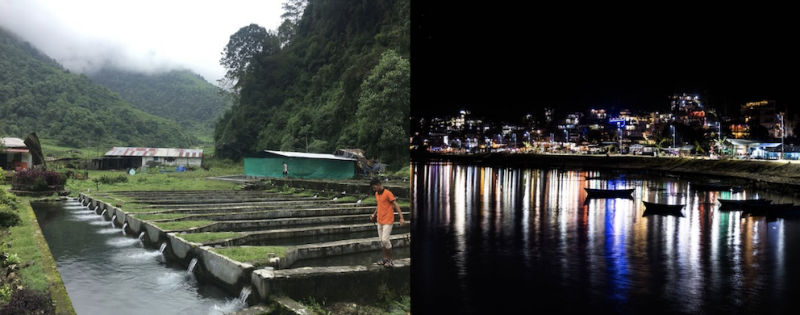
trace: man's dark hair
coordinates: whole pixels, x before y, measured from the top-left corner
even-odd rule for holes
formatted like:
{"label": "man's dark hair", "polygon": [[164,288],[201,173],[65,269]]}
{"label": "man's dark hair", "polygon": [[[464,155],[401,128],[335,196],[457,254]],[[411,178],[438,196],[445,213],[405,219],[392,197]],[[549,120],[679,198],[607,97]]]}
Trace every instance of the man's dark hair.
{"label": "man's dark hair", "polygon": [[380,180],[376,178],[372,178],[370,182],[370,186],[381,184]]}

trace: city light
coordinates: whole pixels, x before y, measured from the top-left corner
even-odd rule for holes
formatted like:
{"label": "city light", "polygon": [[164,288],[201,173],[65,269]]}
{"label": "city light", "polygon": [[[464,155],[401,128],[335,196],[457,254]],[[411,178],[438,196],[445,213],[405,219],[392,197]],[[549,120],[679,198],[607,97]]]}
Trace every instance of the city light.
{"label": "city light", "polygon": [[[788,133],[791,140],[793,124],[792,120],[786,121],[785,112],[776,108],[776,102],[771,100],[749,102],[741,106],[741,112],[723,116],[712,105],[708,111],[701,105],[699,96],[675,94],[665,105],[672,106],[672,110],[647,112],[621,109],[615,117],[610,117],[611,112],[594,107],[585,112],[567,112],[559,113],[559,109],[547,108],[536,114],[523,114],[514,119],[493,122],[466,116],[471,114],[468,110],[454,111],[453,115],[443,118],[421,119],[419,124],[412,127],[412,142],[422,144],[428,147],[428,151],[462,153],[477,153],[468,149],[479,147],[486,152],[535,153],[543,154],[560,153],[590,153],[592,148],[616,148],[619,154],[656,155],[669,152],[674,154],[690,144],[697,143],[701,152],[707,157],[718,157],[723,151],[722,122],[726,123],[730,142],[725,142],[724,152],[736,152],[740,155],[745,154],[752,158],[774,158],[778,153],[776,147],[781,146],[779,161],[797,157],[786,149],[787,123],[790,129]],[[749,148],[734,139],[748,140],[768,144],[767,140],[758,138],[752,123],[759,123],[770,132],[759,134],[773,139],[769,151],[774,153],[753,156]],[[678,147],[677,128],[682,128],[682,141]],[[563,138],[559,141],[558,131],[562,130]]]}

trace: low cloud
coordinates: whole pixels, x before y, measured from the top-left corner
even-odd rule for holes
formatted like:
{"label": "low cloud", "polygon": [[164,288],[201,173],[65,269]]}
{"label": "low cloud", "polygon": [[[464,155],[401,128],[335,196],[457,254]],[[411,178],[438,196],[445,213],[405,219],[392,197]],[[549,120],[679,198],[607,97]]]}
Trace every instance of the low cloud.
{"label": "low cloud", "polygon": [[255,23],[269,29],[277,28],[281,13],[281,0],[261,1],[232,0],[224,2],[175,0],[166,2],[149,0],[131,1],[109,1],[87,0],[62,1],[54,0],[0,0],[0,26],[20,36],[71,71],[77,73],[90,73],[109,66],[144,73],[153,73],[178,69],[190,69],[212,83],[223,77],[225,70],[219,63],[222,51],[230,36],[244,26]]}

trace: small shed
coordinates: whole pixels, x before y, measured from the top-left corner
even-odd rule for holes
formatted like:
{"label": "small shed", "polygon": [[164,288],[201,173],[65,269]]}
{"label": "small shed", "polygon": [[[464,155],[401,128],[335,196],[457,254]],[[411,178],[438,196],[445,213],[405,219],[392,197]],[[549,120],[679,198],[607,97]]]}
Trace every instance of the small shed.
{"label": "small shed", "polygon": [[97,169],[117,169],[138,168],[150,161],[158,162],[162,165],[175,166],[201,166],[203,157],[203,149],[158,148],[130,147],[114,147],[105,153],[102,159],[98,160]]}
{"label": "small shed", "polygon": [[355,176],[356,159],[330,154],[307,153],[265,150],[244,157],[244,171],[246,176],[279,178],[283,177],[283,162],[287,164],[289,177],[303,179],[351,179]]}
{"label": "small shed", "polygon": [[29,149],[28,149],[23,140],[19,138],[6,137],[4,138],[0,138],[0,160],[0,166],[4,170],[14,170],[18,172],[24,169],[28,169],[33,166],[33,159]]}

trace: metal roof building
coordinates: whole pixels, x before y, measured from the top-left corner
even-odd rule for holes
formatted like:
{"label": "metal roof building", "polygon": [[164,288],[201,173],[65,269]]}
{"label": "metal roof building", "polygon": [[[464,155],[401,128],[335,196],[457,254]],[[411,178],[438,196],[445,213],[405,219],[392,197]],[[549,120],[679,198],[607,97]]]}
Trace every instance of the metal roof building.
{"label": "metal roof building", "polygon": [[355,174],[356,159],[330,154],[307,153],[265,150],[244,157],[244,171],[246,176],[250,176],[280,178],[283,177],[283,163],[286,162],[288,169],[288,176],[291,178],[310,179],[351,179]]}
{"label": "metal roof building", "polygon": [[101,169],[115,169],[138,168],[150,161],[157,162],[162,165],[175,166],[200,166],[202,163],[203,153],[202,149],[159,148],[132,147],[114,147],[104,154],[103,158],[98,166]]}
{"label": "metal roof building", "polygon": [[0,143],[3,147],[0,151],[0,167],[4,170],[13,170],[20,171],[23,169],[27,169],[33,166],[33,160],[29,150],[25,144],[23,139],[10,137],[0,138]]}

